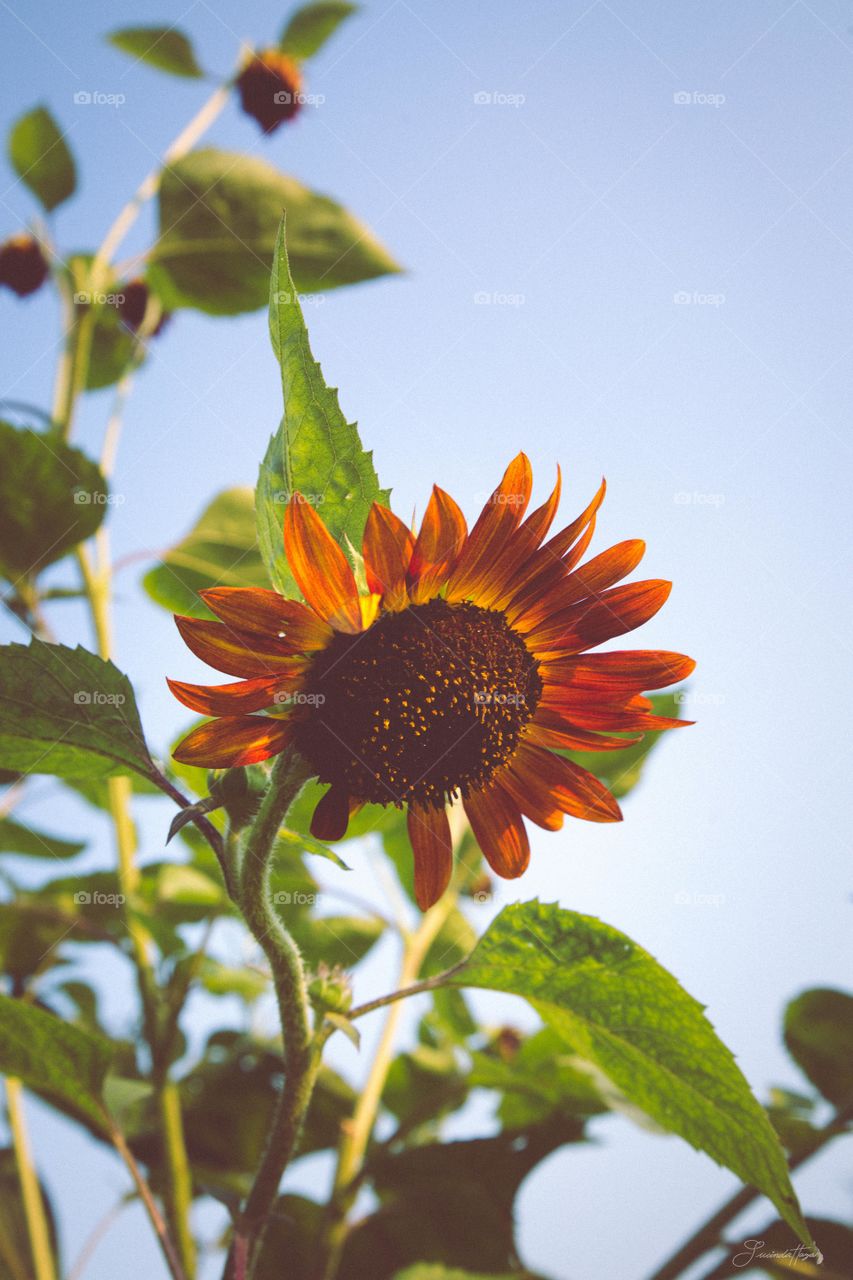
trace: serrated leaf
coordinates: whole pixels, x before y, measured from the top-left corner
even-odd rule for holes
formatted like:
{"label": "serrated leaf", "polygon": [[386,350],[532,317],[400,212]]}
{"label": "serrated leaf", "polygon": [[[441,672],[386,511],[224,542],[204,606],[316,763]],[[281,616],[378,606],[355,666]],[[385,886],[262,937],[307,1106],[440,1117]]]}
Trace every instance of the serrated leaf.
{"label": "serrated leaf", "polygon": [[345,19],[358,10],[357,6],[342,0],[315,0],[295,10],[284,28],[279,44],[281,51],[296,59],[308,58],[318,52]]}
{"label": "serrated leaf", "polygon": [[269,586],[268,577],[258,548],[255,524],[253,491],[246,486],[223,491],[208,504],[189,533],[165,553],[160,563],[146,573],[142,583],[151,598],[171,612],[196,617],[213,617],[199,597],[200,591],[216,586]]}
{"label": "serrated leaf", "polygon": [[63,134],[49,110],[43,106],[38,106],[18,119],[11,128],[8,143],[9,157],[15,171],[21,180],[36,196],[49,213],[74,193],[76,186],[76,173],[74,161]]}
{"label": "serrated leaf", "polygon": [[664,1128],[679,1135],[766,1195],[805,1244],[812,1243],[792,1187],[784,1152],[764,1110],[753,1095],[731,1053],[718,1038],[701,1007],[660,964],[624,934],[594,918],[535,901],[506,907],[490,926],[461,971],[451,976],[451,984],[505,991],[526,997],[547,1023],[578,1056],[592,1063],[630,1100]]}
{"label": "serrated leaf", "polygon": [[164,170],[159,195],[159,237],[152,251],[148,279],[167,311],[189,306],[211,314],[233,315],[258,309],[267,303],[270,273],[282,209],[287,211],[292,266],[297,290],[309,292],[323,291],[397,272],[401,269],[365,226],[334,200],[313,191],[258,158],[209,148],[195,151]]}
{"label": "serrated leaf", "polygon": [[[278,589],[290,595],[297,592],[284,555],[281,528],[285,505],[295,490],[317,506],[327,528],[342,546],[347,538],[360,547],[367,514],[373,501],[388,502],[388,492],[380,489],[371,454],[363,449],[356,424],[348,424],[341,411],[336,391],[326,385],[319,364],[313,360],[301,307],[291,273],[285,241],[285,223],[283,219],[278,232],[270,290],[270,330],[273,348],[281,370],[284,412],[279,430],[271,440],[260,470],[256,499],[259,544],[272,581]],[[289,246],[291,220],[287,219]]]}
{"label": "serrated leaf", "polygon": [[784,1037],[787,1048],[798,1065],[823,1096],[839,1108],[853,1101],[853,996],[846,992],[829,988],[817,988],[803,992],[788,1004],[784,1020]]}
{"label": "serrated leaf", "polygon": [[92,536],[100,526],[107,508],[107,485],[98,467],[79,450],[47,435],[0,420],[0,455],[4,459],[0,477],[0,573],[13,583],[21,579],[35,577],[42,569],[63,557],[76,545]]}
{"label": "serrated leaf", "polygon": [[95,778],[134,772],[150,776],[155,768],[146,748],[131,683],[115,666],[79,647],[75,649],[34,640],[28,647],[16,643],[0,647],[0,766],[28,772]]}
{"label": "serrated leaf", "polygon": [[0,853],[10,853],[17,856],[64,859],[72,857],[81,852],[85,847],[85,842],[68,841],[23,825],[10,818],[0,818]]}
{"label": "serrated leaf", "polygon": [[111,1058],[110,1044],[22,1001],[0,996],[0,1072],[16,1077],[41,1095],[65,1105],[103,1130],[106,1122],[102,1093],[104,1080]]}
{"label": "serrated leaf", "polygon": [[182,77],[197,78],[204,74],[197,61],[191,42],[185,34],[173,27],[120,28],[107,36],[108,42],[135,59],[165,72]]}

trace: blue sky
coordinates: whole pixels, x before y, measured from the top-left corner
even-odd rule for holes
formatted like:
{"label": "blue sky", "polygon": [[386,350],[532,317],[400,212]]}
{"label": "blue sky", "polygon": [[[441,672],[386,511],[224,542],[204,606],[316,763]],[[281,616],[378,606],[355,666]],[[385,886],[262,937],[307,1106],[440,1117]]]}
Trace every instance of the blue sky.
{"label": "blue sky", "polygon": [[[617,827],[571,823],[557,836],[534,833],[532,866],[523,883],[502,886],[495,905],[536,896],[603,917],[647,947],[700,999],[756,1089],[800,1082],[779,1041],[780,1010],[804,986],[843,983],[849,970],[847,768],[841,727],[849,723],[850,382],[853,342],[853,12],[840,0],[644,4],[637,0],[463,6],[438,0],[374,0],[312,62],[307,89],[325,100],[269,141],[233,108],[215,124],[211,144],[255,153],[345,203],[371,226],[406,268],[406,275],[331,294],[305,306],[315,352],[370,447],[400,515],[421,511],[435,479],[473,515],[520,446],[531,455],[541,494],[563,464],[565,514],[574,516],[606,474],[609,489],[593,549],[636,535],[648,540],[644,575],[673,578],[672,599],[637,642],[689,652],[699,660],[687,709],[699,724],[664,744]],[[115,26],[172,21],[193,35],[203,65],[223,74],[233,63],[239,37],[273,39],[286,13],[261,0],[199,0],[177,9],[91,0],[83,6],[0,4],[0,39],[13,53],[2,86],[4,121],[42,99],[66,127],[80,166],[81,191],[54,220],[65,249],[90,247],[207,91],[129,62],[100,38]],[[111,525],[116,556],[131,557],[173,543],[219,488],[250,483],[280,410],[278,379],[262,312],[226,322],[181,312],[136,384],[119,453]],[[735,1187],[732,1177],[679,1143],[612,1120],[594,1148],[556,1153],[523,1188],[520,1236],[526,1263],[560,1280],[591,1273],[636,1280]],[[162,677],[201,678],[170,620],[138,591],[141,557],[118,576],[117,661],[136,683],[149,739],[162,748],[185,722]],[[69,1258],[123,1181],[116,1164],[32,1102],[35,1141],[57,1201]],[[48,405],[55,354],[56,308],[46,296],[20,304],[3,292],[0,395]],[[161,1276],[162,1263],[134,1209],[100,1246],[86,1273],[90,1280]],[[23,811],[34,820],[95,836],[92,865],[110,865],[108,834],[43,779]],[[807,1210],[843,1213],[849,1182],[839,1147],[797,1178]],[[34,207],[9,170],[0,184],[0,237],[18,229]],[[89,396],[76,439],[97,453],[111,395]],[[362,995],[388,987],[394,957],[389,943],[363,970]],[[145,858],[162,853],[163,809],[142,820]],[[64,638],[81,638],[84,620],[71,605],[52,615]],[[124,96],[120,107],[74,104],[80,90]],[[147,214],[126,244],[130,253],[148,244],[153,223]],[[484,1012],[521,1018],[521,1007],[483,1000]],[[301,1176],[317,1189],[328,1172],[320,1161]],[[337,1060],[355,1078],[361,1065],[347,1046]],[[354,872],[376,892],[368,854]],[[122,1015],[121,977],[108,998]],[[2,638],[20,638],[7,618]]]}

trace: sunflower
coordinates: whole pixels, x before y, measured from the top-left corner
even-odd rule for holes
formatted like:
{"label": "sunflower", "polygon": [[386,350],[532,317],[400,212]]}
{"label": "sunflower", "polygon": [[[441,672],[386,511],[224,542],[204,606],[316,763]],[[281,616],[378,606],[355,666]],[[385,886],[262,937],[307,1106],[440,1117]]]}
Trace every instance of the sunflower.
{"label": "sunflower", "polygon": [[566,815],[597,822],[620,821],[619,805],[604,784],[562,752],[621,749],[639,741],[643,731],[672,728],[685,722],[655,715],[643,691],[678,682],[695,667],[691,658],[665,651],[588,651],[647,622],[667,599],[672,584],[656,579],[615,586],[638,565],[645,549],[642,540],[625,541],[580,564],[591,539],[605,483],[577,519],[546,541],[560,498],[560,474],[548,500],[525,518],[533,484],[530,462],[520,453],[509,466],[470,532],[454,499],[435,486],[417,534],[379,503],[370,508],[363,539],[364,589],[313,505],[295,493],[284,511],[284,549],[304,603],[265,589],[217,587],[200,593],[218,621],[176,617],[181,634],[192,652],[218,670],[240,678],[236,683],[207,687],[169,680],[170,689],[185,706],[214,718],[192,731],[174,752],[180,762],[211,767],[245,766],[295,748],[327,789],[314,810],[311,833],[325,842],[343,838],[351,815],[366,803],[404,807],[414,859],[416,899],[423,910],[440,898],[452,872],[452,847],[447,805],[460,797],[477,842],[494,872],[505,878],[520,877],[530,860],[525,818],[548,830],[559,830]]}

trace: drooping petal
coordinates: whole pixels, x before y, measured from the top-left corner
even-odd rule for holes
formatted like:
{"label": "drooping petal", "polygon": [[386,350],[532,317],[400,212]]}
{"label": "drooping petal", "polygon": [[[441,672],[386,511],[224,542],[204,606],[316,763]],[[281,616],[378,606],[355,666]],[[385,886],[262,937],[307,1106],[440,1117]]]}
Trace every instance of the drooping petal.
{"label": "drooping petal", "polygon": [[414,879],[416,900],[421,910],[425,911],[441,897],[448,885],[452,868],[452,838],[446,809],[416,806],[409,804],[406,823],[414,857]]}
{"label": "drooping petal", "polygon": [[557,620],[550,619],[525,637],[526,643],[539,658],[550,655],[577,653],[639,627],[657,613],[668,598],[672,583],[659,580],[648,580],[616,587],[606,592],[598,599],[582,602],[561,614]]}
{"label": "drooping petal", "polygon": [[620,821],[622,816],[617,802],[608,789],[590,772],[571,761],[535,746],[522,743],[517,751],[514,763],[515,771],[526,781],[534,777],[547,787],[557,806],[570,816],[596,822]]}
{"label": "drooping petal", "polygon": [[503,878],[513,879],[521,875],[528,865],[530,853],[528,837],[518,805],[500,786],[494,784],[470,793],[464,800],[464,808],[479,846],[492,869]]}
{"label": "drooping petal", "polygon": [[224,716],[259,711],[287,698],[289,692],[298,687],[302,677],[302,672],[289,676],[278,674],[256,678],[218,686],[205,686],[167,679],[170,690],[182,704],[201,714],[212,716]]}
{"label": "drooping petal", "polygon": [[337,630],[355,634],[362,629],[356,582],[351,568],[343,552],[314,508],[295,492],[284,512],[284,546],[289,565],[299,588],[308,603]]}
{"label": "drooping petal", "polygon": [[511,536],[490,569],[487,581],[480,585],[477,591],[477,602],[484,608],[502,608],[514,594],[517,588],[517,575],[536,550],[551,526],[559,504],[561,491],[561,472],[558,466],[555,485],[547,500],[529,516]]}
{"label": "drooping petal", "polygon": [[380,595],[384,606],[392,610],[403,608],[407,604],[406,577],[415,543],[412,531],[386,507],[374,502],[369,512],[365,527],[362,548],[368,587],[371,592]]}
{"label": "drooping petal", "polygon": [[524,730],[524,738],[533,744],[546,748],[559,750],[604,751],[620,750],[639,743],[643,735],[619,737],[604,735],[572,725],[567,725],[564,719],[557,714],[541,713],[537,711],[535,718]]}
{"label": "drooping petal", "polygon": [[561,829],[564,822],[564,813],[554,800],[546,783],[513,761],[500,773],[499,784],[518,806],[523,816],[529,819],[545,830],[554,831]]}
{"label": "drooping petal", "polygon": [[434,486],[411,557],[407,575],[407,582],[410,598],[413,603],[423,603],[436,594],[455,566],[466,540],[467,528],[464,516],[455,501],[438,486]]}
{"label": "drooping petal", "polygon": [[316,839],[326,842],[332,842],[343,839],[346,833],[350,816],[350,800],[346,787],[332,785],[315,807],[310,826],[311,833]]}
{"label": "drooping petal", "polygon": [[265,760],[281,752],[288,743],[292,730],[286,721],[270,717],[245,715],[241,716],[228,716],[213,720],[196,728],[180,743],[173,753],[175,759],[182,763],[211,768],[240,767]]}
{"label": "drooping petal", "polygon": [[627,650],[585,654],[581,657],[572,657],[541,665],[540,673],[545,680],[575,687],[604,690],[616,686],[637,690],[662,688],[685,679],[695,669],[695,661],[688,656],[673,652],[649,650]]}
{"label": "drooping petal", "polygon": [[532,488],[532,472],[529,460],[524,453],[519,453],[506,470],[500,483],[487,502],[469,535],[458,562],[448,582],[447,599],[453,601],[475,596],[480,588],[489,581],[492,565],[523,517],[529,501]]}
{"label": "drooping petal", "polygon": [[217,587],[200,592],[200,596],[212,611],[224,622],[242,631],[255,633],[278,640],[290,647],[294,653],[307,652],[322,649],[329,643],[333,634],[331,627],[311,609],[300,601],[286,599],[274,591],[260,588]]}
{"label": "drooping petal", "polygon": [[556,623],[564,610],[581,601],[594,597],[623,579],[641,562],[645,549],[645,541],[634,539],[617,544],[593,558],[568,575],[523,612],[514,614],[513,625],[524,633],[533,631],[539,623],[551,621]]}
{"label": "drooping petal", "polygon": [[184,641],[194,654],[209,665],[222,672],[244,678],[267,676],[277,673],[284,675],[304,670],[304,659],[294,656],[288,645],[273,638],[264,639],[256,633],[244,632],[223,623],[175,615],[175,622]]}

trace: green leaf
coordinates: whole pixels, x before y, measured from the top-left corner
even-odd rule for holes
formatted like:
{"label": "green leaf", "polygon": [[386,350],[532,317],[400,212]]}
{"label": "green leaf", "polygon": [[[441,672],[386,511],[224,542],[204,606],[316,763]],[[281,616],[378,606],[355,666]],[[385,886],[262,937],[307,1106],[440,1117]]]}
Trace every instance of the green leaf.
{"label": "green leaf", "polygon": [[[665,736],[665,731],[649,731],[644,734],[640,742],[624,749],[604,752],[568,752],[562,753],[591,772],[603,782],[618,800],[626,795],[640,782],[646,760],[660,739]],[[683,709],[683,693],[677,691],[651,696],[651,714],[667,717],[678,717]]]}
{"label": "green leaf", "polygon": [[265,975],[253,969],[245,967],[230,967],[210,958],[204,958],[199,977],[202,985],[209,993],[218,996],[235,995],[250,1005],[269,990],[270,983]]}
{"label": "green leaf", "polygon": [[36,196],[47,211],[51,211],[72,195],[76,187],[76,174],[74,161],[63,134],[49,110],[43,106],[38,106],[18,119],[11,129],[8,144],[10,161],[19,177]]}
{"label": "green leaf", "polygon": [[277,833],[277,843],[286,846],[292,846],[303,850],[307,853],[322,857],[332,862],[342,870],[350,870],[349,865],[328,845],[313,837],[309,834],[303,834],[282,826]]}
{"label": "green leaf", "polygon": [[0,1071],[21,1079],[23,1083],[40,1094],[63,1105],[103,1129],[107,1123],[101,1090],[111,1057],[109,1043],[31,1005],[0,995]]}
{"label": "green leaf", "polygon": [[286,1258],[287,1280],[317,1280],[317,1259],[322,1256],[324,1227],[327,1223],[327,1211],[323,1206],[300,1195],[287,1194],[278,1198],[271,1212],[254,1273],[255,1280],[282,1280],[282,1260]]}
{"label": "green leaf", "polygon": [[10,818],[0,818],[0,853],[11,853],[19,856],[63,859],[73,857],[85,848],[85,842],[69,841],[22,825]]}
{"label": "green leaf", "polygon": [[307,292],[322,291],[400,271],[396,263],[364,225],[334,201],[311,190],[257,158],[210,148],[194,151],[164,171],[159,196],[159,238],[154,247],[148,277],[167,311],[189,306],[211,314],[234,315],[263,307],[268,299],[270,271],[282,209],[287,210],[289,243],[296,288]]}
{"label": "green leaf", "polygon": [[293,905],[280,901],[288,895],[274,892],[273,898],[306,961],[313,967],[323,962],[330,967],[338,965],[346,969],[352,969],[361,961],[382,935],[384,928],[383,921],[367,917],[317,916],[293,909]]}
{"label": "green leaf", "polygon": [[270,585],[257,543],[254,513],[254,493],[249,487],[225,490],[210,502],[188,534],[165,553],[161,562],[146,573],[142,583],[151,598],[171,612],[196,617],[213,617],[199,597],[200,591],[216,586],[261,587]]}
{"label": "green leaf", "polygon": [[109,34],[106,39],[115,47],[139,61],[171,74],[184,77],[197,78],[204,74],[197,62],[191,42],[185,34],[173,27],[122,28]]}
{"label": "green leaf", "polygon": [[630,1100],[664,1128],[678,1134],[767,1196],[804,1243],[812,1243],[793,1191],[783,1150],[766,1114],[752,1094],[730,1051],[721,1043],[700,1006],[661,965],[625,935],[594,918],[535,901],[506,907],[490,926],[465,965],[449,980],[455,985],[489,988],[524,996],[571,1049],[601,1071]]}
{"label": "green leaf", "polygon": [[[18,1171],[16,1156],[13,1148],[1,1148],[0,1153],[0,1280],[25,1280],[32,1272],[32,1249]],[[49,1197],[43,1185],[39,1181],[39,1189],[48,1226],[50,1249],[54,1259],[55,1274],[61,1274],[55,1218]]]}
{"label": "green leaf", "polygon": [[502,1276],[464,1271],[457,1268],[448,1268],[440,1264],[418,1263],[397,1273],[393,1280],[518,1280],[518,1272],[506,1273]]}
{"label": "green leaf", "polygon": [[788,1004],[784,1020],[784,1039],[789,1052],[808,1078],[827,1100],[841,1107],[853,1101],[853,996],[846,992],[829,988],[816,988],[804,992]]}
{"label": "green leaf", "polygon": [[[388,493],[380,489],[371,454],[363,449],[356,425],[347,423],[340,409],[336,391],[325,384],[319,364],[313,360],[304,319],[289,266],[283,219],[278,234],[270,290],[270,329],[273,347],[281,369],[284,413],[279,430],[271,440],[260,471],[256,501],[259,543],[272,581],[279,590],[292,595],[296,590],[284,556],[281,527],[285,504],[295,490],[319,507],[325,525],[341,545],[348,539],[359,547],[367,515],[373,500],[387,503]],[[292,254],[291,217],[287,216],[288,240]]]}
{"label": "green leaf", "polygon": [[131,684],[113,665],[79,647],[75,649],[34,640],[28,647],[16,643],[0,647],[0,767],[72,777],[103,777],[134,772],[150,776],[154,768],[145,743]]}
{"label": "green leaf", "polygon": [[318,52],[343,21],[357,10],[357,6],[342,0],[315,0],[295,11],[284,28],[279,45],[281,51],[296,59],[308,58]]}
{"label": "green leaf", "polygon": [[517,1049],[502,1049],[503,1041],[500,1034],[490,1052],[472,1052],[469,1086],[494,1089],[502,1094],[497,1116],[504,1128],[515,1129],[545,1122],[553,1114],[581,1118],[602,1113],[607,1110],[582,1062],[568,1052],[564,1042],[547,1026],[528,1038],[520,1038]]}
{"label": "green leaf", "polygon": [[0,419],[0,454],[4,458],[0,474],[0,573],[12,582],[33,577],[46,566],[62,558],[76,545],[92,536],[100,526],[107,508],[108,497],[106,483],[98,467],[76,448],[27,428],[18,428]]}
{"label": "green leaf", "polygon": [[76,323],[80,323],[85,313],[91,309],[94,316],[85,385],[87,391],[98,390],[115,384],[135,362],[139,363],[144,355],[134,331],[123,322],[120,306],[123,284],[111,276],[104,282],[99,293],[93,294],[91,288],[91,271],[94,255],[88,252],[69,255],[66,264],[67,283],[74,302]]}

